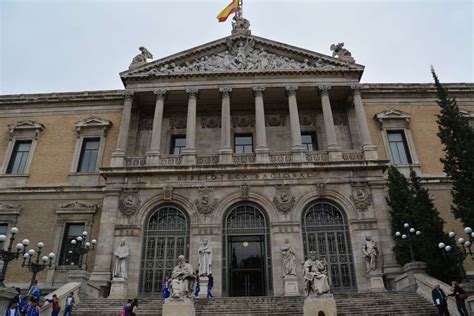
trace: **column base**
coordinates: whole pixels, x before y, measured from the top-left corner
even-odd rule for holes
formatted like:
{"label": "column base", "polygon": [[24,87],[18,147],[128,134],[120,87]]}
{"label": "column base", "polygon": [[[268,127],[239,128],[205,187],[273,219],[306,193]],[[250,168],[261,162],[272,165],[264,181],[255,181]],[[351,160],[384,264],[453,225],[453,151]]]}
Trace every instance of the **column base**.
{"label": "column base", "polygon": [[301,145],[297,145],[292,147],[292,162],[305,162],[307,161],[306,156],[306,151],[305,147]]}
{"label": "column base", "polygon": [[375,145],[369,144],[371,145],[363,145],[362,147],[364,155],[364,159],[367,160],[378,160],[378,153]]}
{"label": "column base", "polygon": [[112,153],[111,163],[111,167],[124,167],[125,165],[125,152],[120,151],[116,151]]}
{"label": "column base", "polygon": [[108,298],[111,299],[123,299],[127,298],[127,280],[123,278],[115,278],[112,280],[110,294]]}
{"label": "column base", "polygon": [[264,146],[266,147],[260,146],[262,147],[257,147],[255,151],[256,155],[256,163],[268,163],[269,161],[269,151],[268,147]]}
{"label": "column base", "polygon": [[158,151],[151,150],[146,153],[146,165],[153,166],[159,165],[160,156],[160,152]]}
{"label": "column base", "polygon": [[336,303],[332,294],[325,294],[320,296],[309,296],[305,299],[304,304],[304,316],[324,315],[327,316],[337,316],[337,312]]}
{"label": "column base", "polygon": [[219,164],[232,164],[233,162],[232,158],[233,152],[231,148],[222,148],[218,150],[219,156]]}
{"label": "column base", "polygon": [[285,275],[284,278],[284,296],[300,296],[298,284],[298,279],[296,275]]}
{"label": "column base", "polygon": [[369,286],[368,291],[371,292],[385,292],[387,291],[384,285],[383,277],[383,273],[374,271],[368,274],[367,277],[369,280]]}
{"label": "column base", "polygon": [[183,165],[196,165],[196,150],[194,149],[188,149],[186,148],[182,150],[183,157],[182,161]]}
{"label": "column base", "polygon": [[328,146],[328,160],[331,161],[342,161],[342,149],[340,146],[336,145],[330,145],[332,146]]}
{"label": "column base", "polygon": [[162,310],[162,316],[195,316],[195,310],[194,305],[192,300],[188,298],[183,298],[177,299],[173,298],[165,299]]}

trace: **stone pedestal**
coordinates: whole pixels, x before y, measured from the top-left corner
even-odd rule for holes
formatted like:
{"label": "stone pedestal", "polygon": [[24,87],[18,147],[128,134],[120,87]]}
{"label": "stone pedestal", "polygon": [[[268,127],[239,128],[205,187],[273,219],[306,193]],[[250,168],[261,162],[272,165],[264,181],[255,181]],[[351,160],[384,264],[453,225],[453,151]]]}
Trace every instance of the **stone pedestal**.
{"label": "stone pedestal", "polygon": [[368,273],[367,277],[369,281],[369,286],[368,291],[371,292],[386,292],[386,289],[384,285],[383,274],[383,273],[375,271]]}
{"label": "stone pedestal", "polygon": [[90,273],[84,270],[72,270],[67,273],[67,281],[68,283],[73,282],[77,282],[81,284],[78,294],[81,299],[84,299],[86,295],[87,297],[89,290],[88,292],[87,286],[88,288],[87,282],[89,281],[90,277]]}
{"label": "stone pedestal", "polygon": [[10,301],[17,293],[15,289],[13,288],[0,288],[0,311],[3,313],[7,308]]}
{"label": "stone pedestal", "polygon": [[298,285],[298,279],[296,275],[288,275],[284,276],[284,296],[298,296],[300,295]]}
{"label": "stone pedestal", "polygon": [[174,299],[176,298],[169,298],[165,300],[163,305],[162,314],[164,316],[195,316],[195,310],[194,305],[192,300],[188,298]]}
{"label": "stone pedestal", "polygon": [[[305,299],[304,304],[304,316],[317,316],[321,315],[328,316],[337,316],[336,303],[332,294],[325,294],[320,296],[309,296]],[[322,314],[319,313],[322,312]]]}
{"label": "stone pedestal", "polygon": [[110,294],[108,298],[115,299],[123,299],[127,298],[127,280],[123,278],[114,278],[111,283],[111,285]]}
{"label": "stone pedestal", "polygon": [[209,281],[208,277],[204,276],[201,276],[199,279],[200,288],[199,297],[201,298],[205,298],[207,297],[208,285],[208,281]]}
{"label": "stone pedestal", "polygon": [[328,157],[329,161],[342,161],[342,152],[340,147],[336,146],[337,147],[332,147],[328,148]]}
{"label": "stone pedestal", "polygon": [[409,285],[409,290],[413,292],[416,292],[417,288],[417,282],[416,284],[415,274],[420,273],[418,274],[422,274],[425,273],[426,267],[426,263],[422,262],[410,262],[404,265],[404,270],[408,277]]}

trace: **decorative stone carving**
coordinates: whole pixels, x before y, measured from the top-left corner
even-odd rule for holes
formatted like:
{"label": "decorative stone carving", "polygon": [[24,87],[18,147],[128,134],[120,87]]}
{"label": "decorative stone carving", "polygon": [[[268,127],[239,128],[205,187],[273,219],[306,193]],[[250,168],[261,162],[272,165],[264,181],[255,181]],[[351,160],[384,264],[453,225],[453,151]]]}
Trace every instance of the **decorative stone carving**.
{"label": "decorative stone carving", "polygon": [[174,156],[176,157],[170,157],[160,158],[159,162],[160,166],[177,166],[182,165],[182,157],[178,156],[179,157]]}
{"label": "decorative stone carving", "polygon": [[379,253],[378,248],[375,241],[372,240],[371,236],[366,236],[366,240],[365,244],[362,249],[365,261],[367,275],[371,272],[376,270],[376,263],[377,257]]}
{"label": "decorative stone carving", "polygon": [[316,187],[319,197],[325,197],[326,193],[326,183],[316,183]]}
{"label": "decorative stone carving", "polygon": [[23,120],[15,123],[9,124],[8,124],[10,140],[12,140],[15,134],[16,133],[22,131],[32,131],[34,134],[34,139],[37,139],[39,135],[44,129],[44,125],[38,122],[37,122],[30,120]]}
{"label": "decorative stone carving", "polygon": [[317,260],[315,254],[311,253],[309,259],[305,261],[304,266],[303,265],[304,270],[305,290],[306,296],[314,295],[319,296],[328,293],[330,289],[329,285],[328,268],[328,263],[325,257],[322,258],[322,260]]}
{"label": "decorative stone carving", "polygon": [[59,208],[63,210],[70,209],[75,209],[73,210],[80,209],[91,209],[95,211],[98,207],[97,204],[88,204],[77,201],[75,201],[73,202],[67,203],[59,207]]}
{"label": "decorative stone carving", "polygon": [[217,116],[203,116],[201,117],[200,118],[201,128],[220,128],[221,126],[221,118]]}
{"label": "decorative stone carving", "polygon": [[202,187],[198,189],[198,199],[195,199],[195,204],[199,212],[203,214],[210,214],[214,210],[216,206],[218,201],[214,196],[213,188],[206,187]]}
{"label": "decorative stone carving", "polygon": [[404,120],[407,128],[409,127],[409,125],[411,118],[411,114],[409,113],[394,109],[389,109],[375,114],[375,119],[378,121],[380,129],[383,130],[383,125],[385,120]]}
{"label": "decorative stone carving", "polygon": [[203,156],[198,156],[196,159],[196,164],[199,165],[214,165],[218,164],[219,158],[219,156],[217,155],[201,155]]}
{"label": "decorative stone carving", "polygon": [[249,197],[249,186],[250,185],[245,184],[241,185],[241,197],[246,199],[247,198]]}
{"label": "decorative stone carving", "polygon": [[232,30],[231,34],[233,35],[240,34],[245,35],[249,35],[251,34],[250,27],[250,22],[246,19],[239,13],[238,13],[234,15],[232,23]]}
{"label": "decorative stone carving", "polygon": [[316,115],[314,114],[300,113],[299,117],[301,126],[316,126]]}
{"label": "decorative stone carving", "polygon": [[272,127],[285,126],[286,124],[286,115],[284,114],[267,114],[269,115],[265,115],[265,122],[267,127]]}
{"label": "decorative stone carving", "polygon": [[138,210],[141,204],[141,202],[138,196],[138,190],[136,189],[123,189],[121,193],[120,192],[119,205],[118,207],[121,213],[126,216],[129,217],[133,216]]}
{"label": "decorative stone carving", "polygon": [[206,276],[210,274],[212,274],[212,248],[209,244],[208,240],[207,239],[203,239],[201,244],[198,250],[199,260],[198,262],[199,266],[199,276]]}
{"label": "decorative stone carving", "polygon": [[332,52],[332,57],[336,57],[340,59],[351,63],[355,63],[355,59],[351,56],[351,54],[348,50],[343,47],[344,45],[344,43],[340,43],[336,44],[332,44],[330,47],[330,48],[333,53]]}
{"label": "decorative stone carving", "polygon": [[170,120],[170,129],[185,129],[187,124],[187,122],[186,115],[184,114],[180,117],[171,117]]}
{"label": "decorative stone carving", "polygon": [[255,154],[253,153],[243,153],[241,154],[234,154],[232,158],[233,162],[233,164],[250,164],[255,163]]}
{"label": "decorative stone carving", "polygon": [[129,69],[133,69],[138,67],[142,65],[147,63],[147,59],[153,59],[153,56],[145,47],[141,46],[143,47],[139,47],[140,53],[134,57],[129,67]]}
{"label": "decorative stone carving", "polygon": [[171,277],[170,288],[170,292],[171,298],[191,298],[193,294],[196,277],[194,274],[194,270],[190,264],[185,262],[185,258],[184,255],[179,255],[177,261],[178,265],[174,268]]}
{"label": "decorative stone carving", "polygon": [[368,189],[366,185],[362,184],[353,184],[351,198],[355,205],[357,209],[363,211],[367,209],[367,208],[371,203],[371,197]]}
{"label": "decorative stone carving", "polygon": [[276,189],[276,194],[274,198],[273,197],[273,202],[277,208],[280,211],[285,213],[290,211],[294,205],[296,200],[294,196],[292,194],[289,186],[277,186]]}
{"label": "decorative stone carving", "polygon": [[163,199],[167,201],[171,201],[173,198],[173,187],[163,187]]}
{"label": "decorative stone carving", "polygon": [[237,115],[231,117],[231,123],[233,128],[252,127],[256,126],[255,125],[255,117],[251,115]]}
{"label": "decorative stone carving", "polygon": [[328,153],[326,152],[307,152],[306,155],[307,161],[310,162],[327,162],[328,160]]}
{"label": "decorative stone carving", "polygon": [[111,121],[97,117],[91,116],[91,117],[75,122],[76,130],[77,137],[79,138],[81,134],[81,130],[85,128],[101,128],[103,132],[103,136],[106,136],[107,134],[108,129],[113,125]]}
{"label": "decorative stone carving", "polygon": [[348,152],[343,152],[342,155],[342,159],[345,161],[363,161],[364,159],[364,153],[361,151],[350,151]]}
{"label": "decorative stone carving", "polygon": [[285,245],[282,246],[281,251],[282,260],[283,272],[283,276],[292,275],[296,276],[295,250],[294,249],[290,244],[288,240],[285,240]]}
{"label": "decorative stone carving", "polygon": [[138,125],[138,129],[141,131],[145,130],[149,130],[151,131],[153,127],[153,117],[140,117],[139,123]]}
{"label": "decorative stone carving", "polygon": [[119,247],[115,250],[114,255],[115,263],[114,261],[113,273],[113,277],[116,278],[120,278],[127,279],[128,277],[128,258],[130,254],[130,250],[129,248],[125,243],[125,239],[122,239]]}
{"label": "decorative stone carving", "polygon": [[21,205],[15,205],[2,202],[0,202],[0,214],[3,214],[18,213],[18,214],[22,212],[23,210],[23,206]]}

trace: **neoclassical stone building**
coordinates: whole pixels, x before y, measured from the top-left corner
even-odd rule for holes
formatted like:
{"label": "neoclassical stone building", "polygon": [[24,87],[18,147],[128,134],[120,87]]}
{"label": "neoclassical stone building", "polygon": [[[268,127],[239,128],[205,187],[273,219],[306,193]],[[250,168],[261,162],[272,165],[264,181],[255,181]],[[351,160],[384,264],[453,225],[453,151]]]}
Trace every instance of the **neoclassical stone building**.
{"label": "neoclassical stone building", "polygon": [[[393,243],[386,200],[384,171],[390,163],[406,172],[411,165],[423,177],[447,223],[448,228],[461,229],[449,211],[449,185],[439,161],[443,149],[437,137],[435,90],[432,84],[359,84],[364,70],[341,45],[333,47],[333,57],[251,35],[247,24],[236,22],[230,36],[154,61],[148,61],[145,52],[134,58],[129,70],[121,72],[124,90],[0,96],[0,233],[7,233],[13,225],[19,228],[18,240],[25,238],[46,243],[45,249],[59,254],[53,267],[38,276],[44,288],[56,288],[67,282],[71,274],[77,272],[77,257],[69,255],[70,241],[84,230],[98,240],[98,247],[86,259],[89,282],[101,296],[107,296],[111,285],[114,251],[123,238],[131,250],[126,288],[129,296],[159,296],[164,276],[170,275],[179,254],[184,254],[197,269],[197,249],[203,239],[208,239],[213,251],[212,271],[215,279],[214,294],[221,296],[284,295],[280,249],[287,239],[296,251],[297,271],[300,291],[303,287],[301,264],[311,252],[329,260],[333,291],[337,292],[366,291],[376,286],[367,276],[362,250],[367,235],[376,241],[380,250],[376,271],[388,289],[401,270],[391,250]],[[467,116],[474,117],[474,84],[446,84]],[[30,275],[16,262],[9,267],[6,283],[28,286]]]}

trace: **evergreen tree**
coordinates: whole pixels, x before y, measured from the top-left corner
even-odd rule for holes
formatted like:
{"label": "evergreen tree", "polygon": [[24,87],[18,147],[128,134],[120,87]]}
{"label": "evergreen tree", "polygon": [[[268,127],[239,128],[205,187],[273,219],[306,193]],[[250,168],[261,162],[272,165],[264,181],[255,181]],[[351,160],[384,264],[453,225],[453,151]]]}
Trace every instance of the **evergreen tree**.
{"label": "evergreen tree", "polygon": [[[392,232],[403,231],[403,224],[408,223],[413,227],[422,232],[412,243],[413,247],[414,257],[415,261],[424,261],[427,265],[427,273],[443,281],[448,282],[455,280],[459,280],[459,272],[454,257],[442,255],[442,250],[437,246],[440,241],[448,244],[453,243],[443,231],[444,221],[440,218],[439,213],[434,206],[428,190],[421,185],[420,179],[415,172],[411,169],[409,182],[395,167],[390,167],[388,172],[389,176],[388,190],[388,202],[391,207]],[[403,265],[411,261],[410,252],[407,243],[399,238],[395,238],[396,243],[394,249],[395,255],[398,263]]]}
{"label": "evergreen tree", "polygon": [[447,92],[441,84],[433,68],[431,69],[437,90],[438,105],[441,107],[441,112],[438,116],[439,132],[437,133],[444,147],[445,157],[440,159],[444,166],[443,170],[453,182],[451,193],[453,198],[452,211],[456,219],[460,219],[465,225],[474,228],[474,129],[469,126],[468,119],[461,114],[455,99],[448,98]]}

